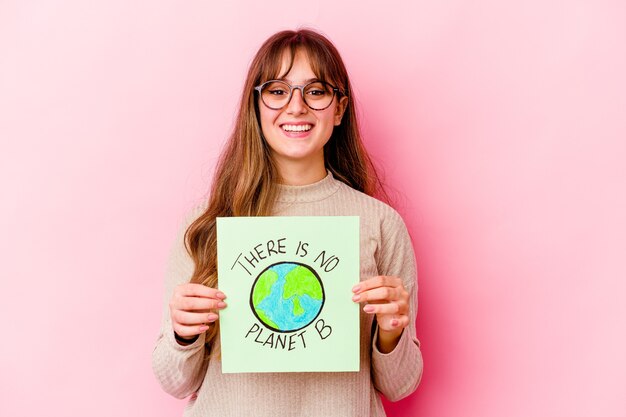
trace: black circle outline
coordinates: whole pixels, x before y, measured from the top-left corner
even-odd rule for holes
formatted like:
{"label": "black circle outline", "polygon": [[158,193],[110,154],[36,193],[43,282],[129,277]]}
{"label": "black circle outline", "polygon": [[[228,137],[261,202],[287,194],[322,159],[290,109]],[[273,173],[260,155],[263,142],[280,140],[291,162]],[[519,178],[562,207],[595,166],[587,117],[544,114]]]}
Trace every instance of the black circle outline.
{"label": "black circle outline", "polygon": [[[323,283],[320,277],[316,271],[310,266],[306,264],[298,262],[292,261],[281,261],[270,265],[258,274],[252,286],[250,294],[250,299],[249,304],[252,311],[256,318],[267,328],[272,331],[280,333],[290,333],[295,332],[304,328],[310,325],[320,314],[323,308],[325,301],[325,292]],[[253,304],[253,293],[257,282],[261,275],[274,266],[281,264],[286,264],[286,263],[299,265],[305,267],[311,271],[317,279],[322,289],[322,303],[316,316],[309,322],[305,325],[299,328],[291,330],[279,330],[272,327],[265,323],[257,314]]]}

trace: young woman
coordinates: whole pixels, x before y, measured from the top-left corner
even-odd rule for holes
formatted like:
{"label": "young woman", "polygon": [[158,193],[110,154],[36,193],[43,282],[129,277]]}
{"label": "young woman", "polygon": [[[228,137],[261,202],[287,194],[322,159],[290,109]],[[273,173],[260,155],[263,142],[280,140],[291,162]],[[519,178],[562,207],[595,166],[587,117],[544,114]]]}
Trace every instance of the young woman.
{"label": "young woman", "polygon": [[[190,397],[184,416],[307,416],[385,416],[379,393],[394,402],[415,391],[422,374],[422,358],[415,332],[416,300],[416,269],[411,241],[404,223],[395,210],[372,196],[385,194],[359,136],[354,97],[346,70],[337,49],[325,37],[311,30],[279,32],[268,39],[257,53],[249,69],[234,130],[218,164],[209,200],[190,213],[180,232],[170,257],[166,280],[166,303],[162,328],[153,355],[153,369],[164,390],[178,398]],[[221,374],[218,311],[227,307],[227,295],[217,289],[216,240],[216,217],[270,215],[360,216],[360,283],[354,287],[352,301],[363,305],[360,316],[360,372]]]}

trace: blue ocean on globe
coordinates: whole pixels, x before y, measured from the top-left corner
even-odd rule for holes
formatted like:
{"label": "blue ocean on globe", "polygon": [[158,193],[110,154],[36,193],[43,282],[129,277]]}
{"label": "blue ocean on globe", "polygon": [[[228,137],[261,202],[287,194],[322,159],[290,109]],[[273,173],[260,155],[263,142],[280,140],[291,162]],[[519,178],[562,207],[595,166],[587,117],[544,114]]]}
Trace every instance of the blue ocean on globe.
{"label": "blue ocean on globe", "polygon": [[320,311],[324,301],[324,294],[322,284],[318,277],[311,268],[305,265],[291,262],[283,262],[271,266],[260,274],[253,287],[251,297],[251,303],[256,315],[267,327],[280,332],[288,332],[297,330],[307,326],[316,318]]}

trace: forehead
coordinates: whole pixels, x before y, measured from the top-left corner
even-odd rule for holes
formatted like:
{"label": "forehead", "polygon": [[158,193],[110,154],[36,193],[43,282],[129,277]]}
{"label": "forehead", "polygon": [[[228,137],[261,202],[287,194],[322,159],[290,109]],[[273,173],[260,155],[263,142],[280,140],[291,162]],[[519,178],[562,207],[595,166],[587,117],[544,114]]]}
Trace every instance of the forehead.
{"label": "forehead", "polygon": [[311,62],[307,53],[301,49],[297,49],[292,59],[291,53],[289,50],[285,50],[282,55],[281,64],[279,71],[276,78],[285,80],[291,82],[295,82],[306,81],[318,78],[320,76],[314,70],[311,65]]}

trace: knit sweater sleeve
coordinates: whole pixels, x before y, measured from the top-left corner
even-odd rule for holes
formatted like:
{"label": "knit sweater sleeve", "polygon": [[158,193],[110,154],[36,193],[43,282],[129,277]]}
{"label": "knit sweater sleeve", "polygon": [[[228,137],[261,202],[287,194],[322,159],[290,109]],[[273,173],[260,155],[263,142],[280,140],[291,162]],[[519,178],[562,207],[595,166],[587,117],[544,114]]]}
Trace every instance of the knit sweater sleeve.
{"label": "knit sweater sleeve", "polygon": [[152,357],[152,367],[156,377],[164,391],[177,398],[184,398],[196,392],[199,388],[206,372],[208,361],[208,353],[205,344],[205,333],[201,334],[194,343],[184,346],[179,345],[175,339],[169,311],[169,302],[174,290],[177,285],[189,282],[194,270],[194,263],[184,247],[184,234],[187,228],[200,214],[200,206],[188,215],[178,231],[175,241],[171,249],[166,270],[163,314],[161,328]]}
{"label": "knit sweater sleeve", "polygon": [[418,386],[422,377],[423,365],[420,343],[416,336],[415,322],[417,310],[417,273],[414,253],[410,237],[402,218],[392,209],[389,214],[383,219],[381,232],[382,238],[381,245],[378,252],[377,262],[380,275],[396,276],[402,279],[405,288],[409,293],[409,325],[404,330],[397,345],[393,351],[385,354],[380,352],[376,346],[379,329],[375,329],[372,345],[372,376],[375,388],[391,401],[397,401],[411,394]]}

